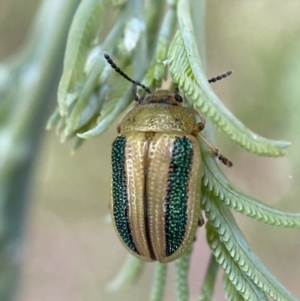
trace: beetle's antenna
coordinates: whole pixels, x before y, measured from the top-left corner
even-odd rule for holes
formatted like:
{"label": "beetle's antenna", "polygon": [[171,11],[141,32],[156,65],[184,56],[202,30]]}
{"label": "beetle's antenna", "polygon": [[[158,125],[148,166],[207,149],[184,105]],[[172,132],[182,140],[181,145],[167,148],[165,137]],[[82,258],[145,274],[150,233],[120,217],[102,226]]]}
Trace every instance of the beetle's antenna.
{"label": "beetle's antenna", "polygon": [[139,82],[132,79],[127,75],[116,65],[108,54],[104,52],[104,56],[107,61],[111,66],[117,72],[126,79],[134,84],[134,85],[142,87],[147,93],[151,93],[151,90],[147,87]]}
{"label": "beetle's antenna", "polygon": [[213,83],[217,81],[219,81],[229,76],[234,72],[232,71],[228,71],[222,74],[217,76],[210,79],[208,79],[209,84],[210,83]]}

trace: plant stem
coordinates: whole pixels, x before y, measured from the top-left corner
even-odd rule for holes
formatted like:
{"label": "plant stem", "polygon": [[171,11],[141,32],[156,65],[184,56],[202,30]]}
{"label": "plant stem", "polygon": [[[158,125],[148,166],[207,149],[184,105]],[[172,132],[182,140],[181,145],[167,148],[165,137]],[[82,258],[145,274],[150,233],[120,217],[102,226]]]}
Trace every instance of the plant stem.
{"label": "plant stem", "polygon": [[[42,131],[45,129],[46,109],[47,104],[53,97],[57,87],[57,82],[61,69],[65,42],[72,17],[80,0],[45,0],[41,6],[32,27],[29,41],[22,51],[11,60],[4,68],[14,68],[17,76],[11,77],[7,89],[15,90],[15,98],[13,102],[10,115],[0,132],[0,147],[1,151],[0,158],[0,237],[1,241],[0,254],[0,300],[10,301],[14,299],[19,278],[19,271],[22,249],[22,239],[26,210],[28,206],[28,190],[33,167],[33,161],[35,160]],[[18,63],[24,54],[27,60],[23,60],[23,64]],[[56,20],[55,25],[52,20]]]}

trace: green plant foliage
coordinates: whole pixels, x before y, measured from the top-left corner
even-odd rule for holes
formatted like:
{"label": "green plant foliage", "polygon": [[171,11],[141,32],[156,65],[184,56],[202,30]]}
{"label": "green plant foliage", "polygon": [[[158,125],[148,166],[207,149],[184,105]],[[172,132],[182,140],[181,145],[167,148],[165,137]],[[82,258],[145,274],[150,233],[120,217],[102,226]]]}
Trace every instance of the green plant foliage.
{"label": "green plant foliage", "polygon": [[[96,137],[105,131],[129,107],[132,100],[131,84],[118,75],[103,59],[103,51],[109,53],[123,70],[133,78],[141,81],[152,89],[159,87],[166,76],[168,64],[173,82],[187,98],[188,102],[211,119],[214,124],[240,146],[246,150],[262,156],[283,156],[289,143],[285,141],[276,141],[261,137],[250,130],[229,111],[215,94],[208,83],[204,68],[204,58],[200,57],[193,25],[199,21],[194,19],[197,14],[191,12],[192,0],[170,1],[164,16],[162,14],[164,1],[153,1],[154,10],[139,0],[117,1],[117,17],[103,41],[98,45],[92,47],[91,42],[96,39],[102,23],[107,24],[106,18],[113,8],[108,5],[102,7],[102,1],[84,0],[78,9],[71,27],[67,44],[64,69],[58,94],[59,107],[49,120],[47,128],[55,127],[62,139],[75,137],[74,149],[79,147],[85,139]],[[199,297],[201,301],[211,300],[219,267],[224,270],[224,289],[227,300],[268,300],[268,296],[277,301],[289,301],[296,300],[275,278],[251,250],[235,221],[229,207],[255,220],[275,226],[300,229],[300,214],[281,211],[271,207],[247,195],[229,181],[221,171],[216,161],[199,139],[203,158],[202,195],[202,207],[208,220],[206,225],[207,241],[211,249],[212,255]],[[188,277],[191,249],[175,262],[175,296],[178,301],[189,300]],[[130,257],[120,275],[110,284],[109,289],[114,290],[134,283],[141,271],[143,265],[139,260]],[[163,300],[167,274],[167,265],[156,263],[154,277],[150,300],[155,301]],[[213,129],[208,124],[207,137]],[[176,25],[178,29],[175,34]]]}
{"label": "green plant foliage", "polygon": [[176,294],[176,300],[179,301],[183,300],[184,301],[188,301],[189,299],[189,292],[188,273],[190,264],[190,260],[191,254],[192,249],[190,248],[185,254],[175,261],[175,274]]}
{"label": "green plant foliage", "polygon": [[[229,277],[236,289],[242,293],[252,296],[252,293],[249,294],[249,289],[244,290],[245,283],[242,282],[242,277],[237,272],[244,272],[253,282],[257,286],[264,292],[275,300],[296,300],[276,279],[266,268],[253,252],[251,250],[239,229],[229,209],[215,199],[208,195],[204,194],[202,197],[202,206],[211,225],[218,234],[217,238],[223,244],[216,244],[215,237],[208,236],[208,241],[217,261],[220,260],[218,264],[223,264],[225,256],[226,258],[225,247],[232,259],[223,265],[225,272],[230,271],[232,279]],[[240,270],[234,270],[235,263],[238,264]]]}
{"label": "green plant foliage", "polygon": [[241,270],[239,266],[236,262],[232,261],[230,255],[221,241],[220,238],[208,221],[206,225],[207,231],[207,239],[215,256],[216,260],[225,271],[224,281],[226,281],[227,286],[224,286],[227,297],[230,300],[234,300],[238,299],[245,300],[267,300],[265,295],[257,288],[249,277]]}
{"label": "green plant foliage", "polygon": [[136,282],[136,281],[140,275],[144,266],[145,263],[129,254],[127,260],[119,273],[114,280],[111,281],[108,285],[107,289],[110,291],[117,291],[115,290],[123,289],[131,285]]}
{"label": "green plant foliage", "polygon": [[[271,225],[288,228],[300,228],[300,215],[296,213],[286,212],[269,206],[247,195],[243,192],[227,179],[223,173],[220,170],[215,160],[209,154],[205,156],[203,164],[203,173],[202,182],[203,188],[219,200],[233,209],[254,219],[265,223]],[[205,149],[204,144],[202,149]]]}
{"label": "green plant foliage", "polygon": [[210,260],[207,269],[205,276],[202,286],[198,301],[208,301],[212,300],[213,296],[216,278],[219,267],[218,263],[216,262],[215,257],[211,254]]}
{"label": "green plant foliage", "polygon": [[153,282],[151,294],[149,300],[152,301],[162,301],[164,297],[165,287],[166,286],[167,270],[168,265],[157,262],[155,264],[155,269]]}
{"label": "green plant foliage", "polygon": [[[30,202],[28,195],[33,168],[36,163],[38,143],[44,128],[45,118],[43,113],[53,97],[53,93],[56,89],[57,79],[61,73],[61,66],[63,59],[62,53],[71,21],[78,5],[80,0],[45,0],[41,2],[28,32],[28,38],[21,49],[8,59],[0,62],[0,209],[0,299],[7,301],[16,300],[16,294],[20,276],[20,268],[23,264],[23,237],[26,219]],[[16,6],[22,4],[7,4],[11,6],[11,18],[14,22],[18,15],[15,11]],[[52,124],[59,122],[60,117],[57,111],[51,120]],[[24,16],[29,15],[24,10]],[[11,35],[10,29],[6,34]],[[3,1],[2,8],[6,5]]]}
{"label": "green plant foliage", "polygon": [[[232,114],[228,110],[222,103],[213,91],[209,85],[202,66],[199,55],[195,52],[196,46],[195,41],[189,41],[192,36],[190,32],[178,31],[170,47],[169,54],[169,59],[170,69],[173,79],[178,85],[180,89],[192,100],[196,108],[207,115],[217,125],[219,129],[223,131],[235,142],[247,150],[260,155],[271,156],[280,156],[284,155],[284,150],[290,143],[283,141],[273,141],[262,137],[254,133],[248,129]],[[189,37],[184,39],[185,35]]]}
{"label": "green plant foliage", "polygon": [[78,96],[75,88],[85,79],[84,69],[86,56],[92,42],[101,28],[103,18],[102,17],[102,1],[96,0],[83,0],[79,6],[75,15],[70,29],[66,48],[66,52],[64,62],[64,70],[61,79],[58,91],[58,101],[60,105],[60,112],[62,116],[67,115],[67,109]]}

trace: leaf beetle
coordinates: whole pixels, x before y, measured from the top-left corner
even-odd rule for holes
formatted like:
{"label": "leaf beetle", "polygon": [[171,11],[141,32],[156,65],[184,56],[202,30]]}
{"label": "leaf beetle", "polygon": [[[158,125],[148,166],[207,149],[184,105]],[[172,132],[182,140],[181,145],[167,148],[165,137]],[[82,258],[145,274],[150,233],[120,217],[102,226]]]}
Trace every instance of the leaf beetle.
{"label": "leaf beetle", "polygon": [[[213,154],[227,166],[232,166],[231,162],[219,153],[218,149],[209,142],[201,133],[205,126],[205,118],[193,108],[184,107],[182,97],[178,91],[160,90],[153,92],[147,87],[140,83],[129,78],[112,60],[108,54],[104,53],[105,58],[114,70],[134,84],[133,93],[136,104],[120,121],[118,127],[119,134],[113,143],[111,156],[112,164],[111,198],[110,207],[113,223],[120,240],[129,252],[139,258],[146,261],[158,261],[164,263],[170,262],[181,256],[194,241],[198,225],[202,226],[204,222],[200,209],[201,179],[201,158],[200,147],[196,137],[200,136]],[[137,86],[142,87],[147,93],[145,97],[139,97],[137,93]],[[208,81],[213,82],[230,75],[231,71]],[[196,122],[196,115],[200,116],[201,122]]]}

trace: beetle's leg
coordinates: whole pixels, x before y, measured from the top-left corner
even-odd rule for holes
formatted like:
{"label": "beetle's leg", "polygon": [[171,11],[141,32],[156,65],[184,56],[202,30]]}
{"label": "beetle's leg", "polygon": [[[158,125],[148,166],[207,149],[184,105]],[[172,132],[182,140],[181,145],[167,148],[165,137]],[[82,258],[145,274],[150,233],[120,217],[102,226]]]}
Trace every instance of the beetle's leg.
{"label": "beetle's leg", "polygon": [[200,122],[194,125],[194,127],[191,134],[196,137],[198,136],[201,131],[205,128],[205,120],[204,122]]}
{"label": "beetle's leg", "polygon": [[206,139],[206,138],[201,132],[205,127],[206,120],[205,119],[204,115],[199,111],[194,108],[201,120],[199,123],[195,124],[194,128],[191,134],[194,136],[199,136],[204,142],[207,146],[211,153],[219,159],[223,164],[229,166],[227,167],[231,167],[233,165],[232,162],[225,157],[221,154],[219,153],[219,149],[216,147]]}
{"label": "beetle's leg", "polygon": [[134,99],[137,103],[138,101],[139,103],[140,97],[137,91],[137,85],[135,84],[133,84],[132,91]]}
{"label": "beetle's leg", "polygon": [[[202,227],[205,223],[205,222],[201,213],[200,214],[198,222],[198,227]],[[195,236],[193,240],[194,243],[197,239],[196,233]]]}
{"label": "beetle's leg", "polygon": [[120,134],[121,128],[120,126],[121,120],[120,120],[117,125],[117,133]]}
{"label": "beetle's leg", "polygon": [[206,120],[203,114],[194,107],[194,109],[200,118],[201,121],[195,125],[194,129],[193,130],[192,135],[197,136],[199,132],[200,132],[205,128]]}
{"label": "beetle's leg", "polygon": [[198,227],[202,227],[203,226],[205,222],[201,213],[200,214],[198,222]]}
{"label": "beetle's leg", "polygon": [[219,149],[210,142],[207,139],[203,134],[199,132],[198,135],[203,141],[207,146],[211,153],[216,157],[225,165],[229,167],[230,167],[234,164],[233,163],[221,154],[219,153]]}

